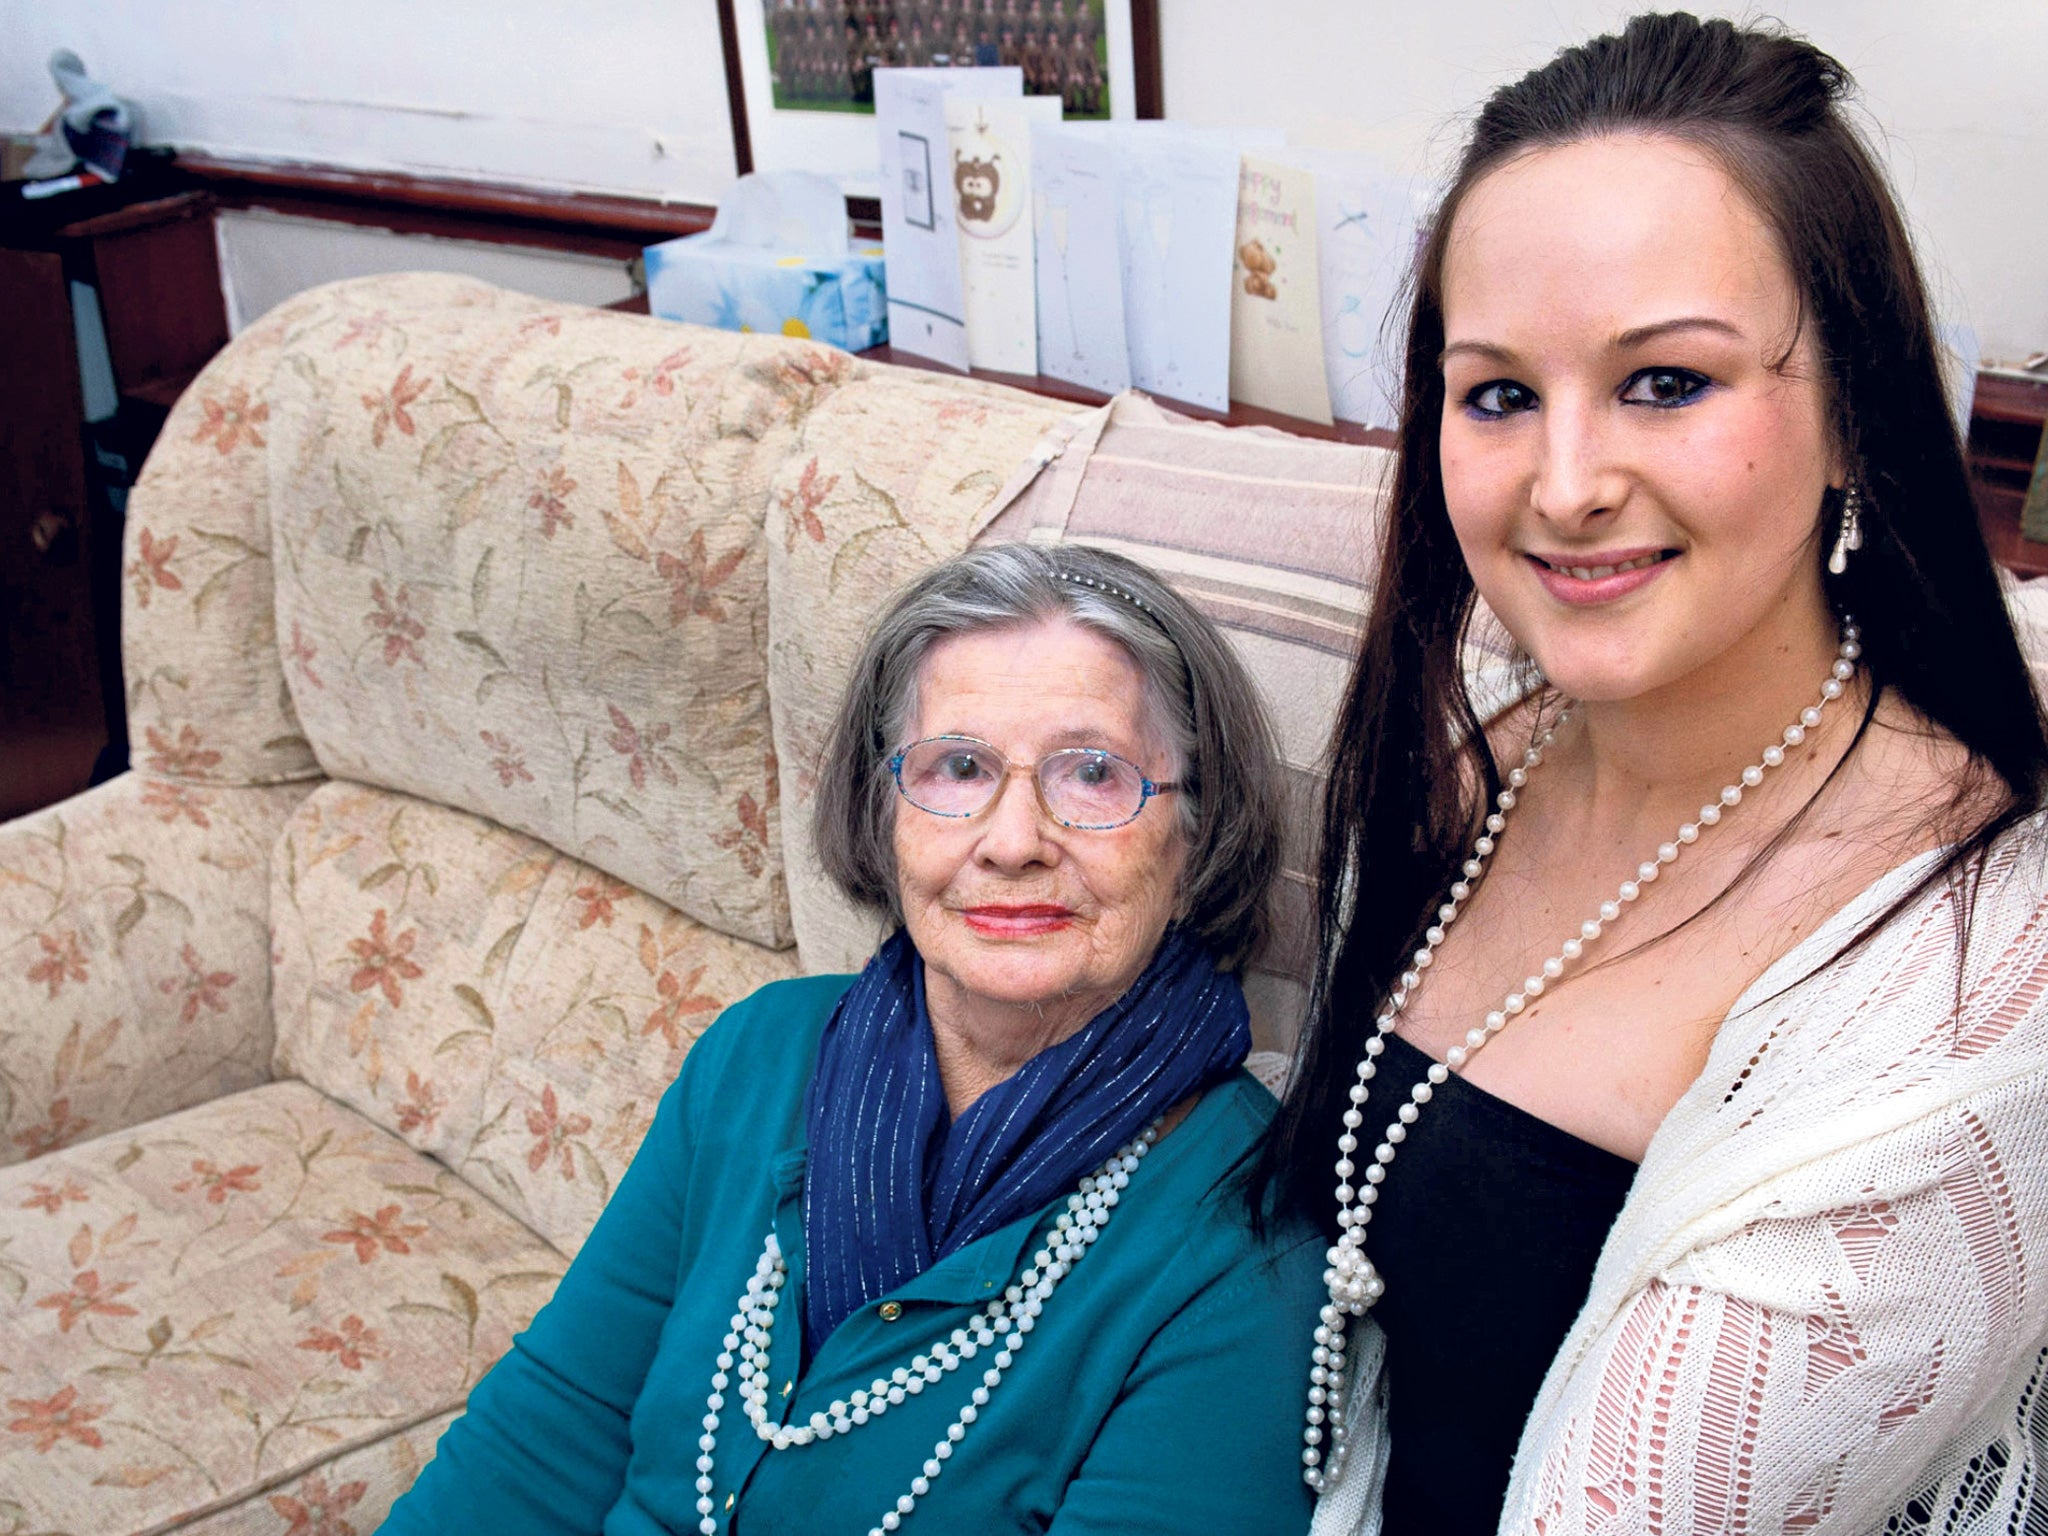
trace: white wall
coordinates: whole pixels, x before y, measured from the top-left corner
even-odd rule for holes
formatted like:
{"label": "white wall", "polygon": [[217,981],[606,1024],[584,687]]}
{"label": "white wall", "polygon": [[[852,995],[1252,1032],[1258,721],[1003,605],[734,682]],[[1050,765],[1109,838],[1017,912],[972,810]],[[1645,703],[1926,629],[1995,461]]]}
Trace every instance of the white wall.
{"label": "white wall", "polygon": [[[74,7],[44,0],[0,0],[0,129],[32,129],[55,103],[42,63],[53,46],[73,46],[98,75],[143,104],[152,138],[212,151],[715,201],[734,174],[714,0],[102,0]],[[1776,0],[1775,13],[1840,57],[1859,78],[1873,129],[1897,179],[1944,311],[1977,329],[1986,357],[2016,356],[2048,344],[2048,5],[2039,0],[1959,0],[1938,10],[1926,0]],[[1394,169],[1438,170],[1457,148],[1459,118],[1491,90],[1569,43],[1617,25],[1636,5],[1627,0],[1161,0],[1166,108],[1184,121],[1221,126],[1281,125],[1299,142],[1372,151]],[[1761,7],[1697,0],[1701,11],[1755,15]]]}
{"label": "white wall", "polygon": [[555,251],[439,238],[256,212],[223,212],[217,224],[222,275],[231,333],[237,333],[288,297],[325,282],[376,273],[426,270],[456,273],[545,298],[599,307],[630,297],[632,286],[624,262]]}
{"label": "white wall", "polygon": [[46,0],[0,0],[0,130],[33,130],[57,103],[43,61],[59,45],[76,50],[93,75],[143,107],[149,139],[209,152],[642,194],[688,201],[714,201],[735,173],[714,0],[235,0],[99,0],[75,5]]}
{"label": "white wall", "polygon": [[[1938,7],[1921,0],[1776,0],[1768,11],[1842,60],[1860,84],[1867,125],[1892,170],[1939,304],[1948,319],[1975,327],[1986,358],[2014,358],[2048,345],[2048,5],[2038,0],[1964,0]],[[1543,63],[1560,48],[1617,26],[1648,3],[1604,0],[1161,0],[1165,105],[1169,116],[1208,126],[1279,124],[1299,143],[1368,151],[1399,172],[1442,172],[1460,145],[1460,122],[1492,89]],[[1763,6],[1696,0],[1694,11],[1743,18],[1767,14]],[[1255,16],[1259,46],[1247,46],[1247,18]]]}

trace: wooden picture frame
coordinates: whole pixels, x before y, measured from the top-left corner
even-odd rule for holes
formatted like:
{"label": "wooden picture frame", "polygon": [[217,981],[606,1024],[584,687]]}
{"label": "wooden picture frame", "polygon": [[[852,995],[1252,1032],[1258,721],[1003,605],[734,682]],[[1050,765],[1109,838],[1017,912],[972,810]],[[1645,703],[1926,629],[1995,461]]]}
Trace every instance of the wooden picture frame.
{"label": "wooden picture frame", "polygon": [[[834,177],[859,205],[878,194],[876,151],[871,116],[845,112],[796,110],[776,106],[769,71],[765,13],[772,0],[716,0],[736,161],[739,173],[806,168]],[[1105,0],[1104,28],[1108,46],[1111,117],[1163,118],[1158,0]]]}

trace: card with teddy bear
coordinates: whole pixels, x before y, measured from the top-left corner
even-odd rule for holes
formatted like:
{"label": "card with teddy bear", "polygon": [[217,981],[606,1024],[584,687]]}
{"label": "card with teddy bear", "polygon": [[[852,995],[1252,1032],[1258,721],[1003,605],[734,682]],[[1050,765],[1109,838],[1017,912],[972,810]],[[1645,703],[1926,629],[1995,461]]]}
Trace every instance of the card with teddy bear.
{"label": "card with teddy bear", "polygon": [[1235,261],[1231,298],[1230,394],[1237,401],[1328,425],[1333,420],[1324,356],[1315,181],[1313,173],[1247,154],[1240,165]]}
{"label": "card with teddy bear", "polygon": [[1001,99],[948,99],[946,105],[949,164],[959,241],[970,366],[1026,376],[1038,374],[1032,154],[1032,125],[1061,121],[1061,99],[1055,95]]}

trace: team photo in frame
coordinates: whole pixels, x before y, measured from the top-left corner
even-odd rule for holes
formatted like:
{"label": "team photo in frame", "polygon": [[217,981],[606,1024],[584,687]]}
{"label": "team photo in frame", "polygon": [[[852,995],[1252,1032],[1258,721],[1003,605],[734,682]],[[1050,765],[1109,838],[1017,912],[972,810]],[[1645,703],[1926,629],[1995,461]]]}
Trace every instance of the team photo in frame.
{"label": "team photo in frame", "polygon": [[1026,94],[1057,96],[1069,121],[1161,117],[1158,0],[718,0],[740,170],[809,169],[834,177],[851,196],[874,196],[878,166],[873,125],[873,73],[876,68],[1014,65],[1024,71]]}

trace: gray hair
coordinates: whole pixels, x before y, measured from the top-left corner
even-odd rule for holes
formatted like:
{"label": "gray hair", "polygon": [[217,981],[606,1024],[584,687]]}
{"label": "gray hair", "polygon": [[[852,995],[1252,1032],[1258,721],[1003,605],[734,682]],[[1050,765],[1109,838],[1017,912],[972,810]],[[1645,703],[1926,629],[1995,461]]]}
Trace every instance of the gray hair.
{"label": "gray hair", "polygon": [[1225,965],[1241,964],[1266,938],[1268,896],[1280,864],[1280,776],[1273,734],[1258,693],[1237,657],[1209,620],[1147,568],[1121,555],[1076,544],[1050,548],[1012,542],[970,550],[927,571],[901,593],[877,621],[854,665],[820,764],[811,835],[824,873],[854,902],[902,921],[893,838],[898,798],[887,761],[914,726],[919,669],[935,643],[949,637],[1061,617],[1115,642],[1141,672],[1150,726],[1174,756],[1162,775],[1180,780],[1177,809],[1187,852],[1175,916]]}

